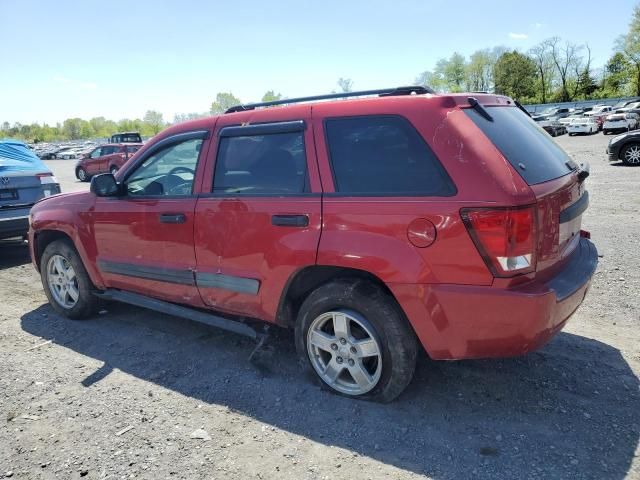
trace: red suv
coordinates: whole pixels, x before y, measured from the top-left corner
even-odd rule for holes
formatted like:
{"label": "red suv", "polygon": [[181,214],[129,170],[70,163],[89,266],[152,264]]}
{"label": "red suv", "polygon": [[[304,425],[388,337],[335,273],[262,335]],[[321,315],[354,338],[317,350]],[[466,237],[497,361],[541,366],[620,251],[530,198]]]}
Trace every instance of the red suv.
{"label": "red suv", "polygon": [[30,245],[33,262],[41,274],[45,291],[54,310],[73,319],[91,317],[101,298],[121,301],[219,326],[258,339],[265,338],[257,320],[295,329],[296,344],[301,357],[323,386],[347,396],[388,401],[399,395],[412,379],[419,344],[433,360],[517,356],[539,348],[562,328],[584,298],[597,263],[597,252],[580,222],[589,200],[584,181],[589,171],[577,164],[509,98],[490,94],[437,95],[419,86],[395,89],[341,94],[368,98],[313,103],[336,95],[237,106],[222,115],[172,126],[153,139],[116,173],[94,176],[90,192],[59,195],[37,203],[31,211]]}
{"label": "red suv", "polygon": [[76,165],[75,169],[76,177],[82,181],[87,181],[96,174],[108,172],[115,174],[130,157],[142,147],[142,144],[134,144],[129,143],[125,144],[111,144],[99,146],[82,158]]}

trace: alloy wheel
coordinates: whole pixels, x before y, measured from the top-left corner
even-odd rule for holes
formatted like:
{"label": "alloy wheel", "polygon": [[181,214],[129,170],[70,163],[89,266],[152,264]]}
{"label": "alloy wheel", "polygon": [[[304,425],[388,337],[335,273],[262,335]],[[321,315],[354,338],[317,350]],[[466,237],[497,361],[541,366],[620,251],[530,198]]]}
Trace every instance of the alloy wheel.
{"label": "alloy wheel", "polygon": [[635,165],[640,164],[640,145],[631,145],[625,150],[624,155],[624,162]]}
{"label": "alloy wheel", "polygon": [[46,274],[48,286],[54,300],[62,307],[66,309],[70,309],[74,307],[78,301],[80,293],[76,273],[69,261],[61,255],[56,254],[49,259],[46,269]]}
{"label": "alloy wheel", "polygon": [[307,334],[307,350],[309,358],[314,369],[323,381],[332,388],[339,392],[350,395],[361,395],[370,391],[376,386],[380,379],[382,371],[382,348],[370,323],[358,313],[346,310],[325,312],[312,321]]}

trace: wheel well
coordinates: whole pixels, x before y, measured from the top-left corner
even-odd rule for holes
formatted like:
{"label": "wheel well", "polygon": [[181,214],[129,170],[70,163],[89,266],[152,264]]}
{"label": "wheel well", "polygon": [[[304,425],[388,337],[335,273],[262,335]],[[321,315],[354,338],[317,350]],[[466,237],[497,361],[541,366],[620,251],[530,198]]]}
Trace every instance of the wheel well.
{"label": "wheel well", "polygon": [[378,286],[390,295],[395,301],[395,298],[387,286],[376,276],[366,271],[357,269],[331,266],[324,266],[314,265],[302,269],[294,274],[287,283],[281,297],[276,318],[278,324],[291,327],[295,324],[298,312],[304,300],[309,294],[322,285],[338,279],[346,278],[365,279]]}
{"label": "wheel well", "polygon": [[65,233],[60,231],[52,230],[45,230],[37,233],[34,238],[34,243],[33,250],[36,264],[39,271],[40,267],[40,260],[45,249],[49,244],[57,240],[61,240],[62,239],[67,240],[73,245],[72,239]]}

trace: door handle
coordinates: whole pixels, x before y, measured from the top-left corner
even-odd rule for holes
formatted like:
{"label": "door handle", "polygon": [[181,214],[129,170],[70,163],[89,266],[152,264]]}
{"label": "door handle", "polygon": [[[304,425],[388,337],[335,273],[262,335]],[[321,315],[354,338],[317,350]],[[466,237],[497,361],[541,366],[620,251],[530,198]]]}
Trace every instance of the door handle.
{"label": "door handle", "polygon": [[182,224],[186,222],[186,215],[180,213],[176,214],[172,213],[170,214],[166,213],[168,214],[160,214],[159,218],[161,223],[174,224]]}
{"label": "door handle", "polygon": [[277,226],[304,227],[309,226],[309,216],[305,214],[301,215],[272,215],[272,225]]}

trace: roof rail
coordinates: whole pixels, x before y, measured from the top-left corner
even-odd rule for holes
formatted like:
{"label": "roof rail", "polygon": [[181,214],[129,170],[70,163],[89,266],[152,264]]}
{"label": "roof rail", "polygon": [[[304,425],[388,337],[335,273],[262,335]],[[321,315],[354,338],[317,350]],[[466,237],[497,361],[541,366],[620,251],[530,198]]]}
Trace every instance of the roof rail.
{"label": "roof rail", "polygon": [[381,96],[393,96],[417,94],[435,94],[435,91],[428,87],[422,86],[406,86],[383,89],[336,93],[312,96],[286,99],[246,104],[233,106],[226,110],[225,113],[231,113],[252,110],[256,108],[313,101],[354,97],[376,95]]}

